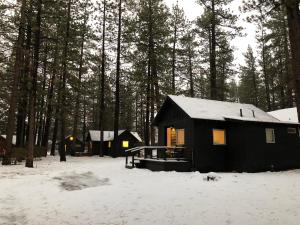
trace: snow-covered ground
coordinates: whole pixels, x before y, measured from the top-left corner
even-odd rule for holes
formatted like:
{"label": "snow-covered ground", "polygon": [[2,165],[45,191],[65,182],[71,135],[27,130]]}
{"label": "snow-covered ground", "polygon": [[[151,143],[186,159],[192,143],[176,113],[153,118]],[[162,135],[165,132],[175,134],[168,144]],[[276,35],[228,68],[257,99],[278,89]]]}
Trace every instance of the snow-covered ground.
{"label": "snow-covered ground", "polygon": [[124,169],[124,159],[99,158],[97,157],[71,158],[65,163],[58,162],[58,158],[48,157],[40,161],[36,161],[34,169],[24,168],[24,165],[11,166],[7,167],[0,166],[0,224],[56,225],[70,224],[75,225],[100,225],[104,224],[131,225],[155,224],[162,225],[220,225],[224,224],[249,225],[255,224],[268,225],[298,225],[300,220],[300,170],[273,173],[269,172],[253,174],[221,173],[217,174],[215,181],[207,181],[207,174],[201,174],[197,172],[186,173],[166,172],[152,172],[147,170],[137,169]]}

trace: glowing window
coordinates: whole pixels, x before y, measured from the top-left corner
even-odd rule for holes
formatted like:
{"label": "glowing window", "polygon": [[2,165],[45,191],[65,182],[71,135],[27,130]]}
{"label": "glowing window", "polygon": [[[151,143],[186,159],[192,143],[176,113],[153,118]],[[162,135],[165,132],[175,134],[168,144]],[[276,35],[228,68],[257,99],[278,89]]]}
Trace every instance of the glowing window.
{"label": "glowing window", "polygon": [[216,145],[226,145],[226,137],[225,130],[215,129],[213,129],[213,144]]}
{"label": "glowing window", "polygon": [[266,143],[275,143],[275,134],[274,129],[270,128],[266,128],[265,130],[266,134]]}
{"label": "glowing window", "polygon": [[128,148],[129,146],[129,141],[123,141],[122,144],[123,149],[124,148]]}
{"label": "glowing window", "polygon": [[176,137],[177,135],[176,140],[176,144],[180,146],[180,145],[184,145],[185,143],[185,133],[184,129],[180,129],[176,130]]}
{"label": "glowing window", "polygon": [[108,148],[111,148],[111,141],[109,141],[108,144]]}
{"label": "glowing window", "polygon": [[72,137],[71,135],[69,138],[70,141],[73,141],[74,139],[73,135]]}

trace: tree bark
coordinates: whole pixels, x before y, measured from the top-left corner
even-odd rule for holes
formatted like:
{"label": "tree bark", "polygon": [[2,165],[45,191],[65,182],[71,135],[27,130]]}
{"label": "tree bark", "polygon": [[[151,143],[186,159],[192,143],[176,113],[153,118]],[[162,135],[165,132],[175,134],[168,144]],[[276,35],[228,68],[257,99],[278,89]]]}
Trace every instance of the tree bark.
{"label": "tree bark", "polygon": [[38,139],[37,140],[37,145],[40,146],[41,146],[42,139],[43,135],[44,119],[44,112],[45,98],[44,94],[46,89],[47,71],[48,50],[48,45],[49,44],[45,43],[45,47],[43,65],[43,77],[42,88],[42,92],[40,100],[40,107],[38,119],[37,134]]}
{"label": "tree bark", "polygon": [[61,134],[60,141],[59,153],[60,155],[60,161],[66,161],[65,142],[65,123],[66,117],[65,113],[66,109],[66,83],[68,68],[67,69],[68,58],[69,46],[70,30],[71,10],[71,0],[68,1],[67,10],[66,33],[65,36],[63,52],[63,61],[62,65],[63,69],[62,76],[62,87],[60,91],[61,93],[61,106],[60,113],[61,131],[60,136]]}
{"label": "tree bark", "polygon": [[190,97],[194,97],[195,93],[194,95],[194,85],[193,72],[192,57],[192,53],[191,42],[190,44],[191,38],[189,34],[188,41],[189,39],[188,48],[188,69],[190,88]]}
{"label": "tree bark", "polygon": [[216,25],[215,4],[215,0],[212,0],[211,3],[211,11],[212,15],[211,22],[211,44],[210,63],[210,95],[211,99],[216,100],[217,98],[217,87],[216,68]]}
{"label": "tree bark", "polygon": [[[174,17],[175,21],[174,22],[174,28],[173,41],[172,58],[172,94],[176,94],[175,79],[176,63],[176,51],[177,37],[177,7],[176,9],[174,13],[175,14]],[[177,1],[177,6],[178,8],[178,3]]]}
{"label": "tree bark", "polygon": [[120,89],[119,85],[120,77],[120,69],[121,61],[120,63],[121,49],[121,43],[122,23],[122,0],[119,0],[119,14],[118,21],[119,19],[118,30],[118,34],[117,49],[117,53],[116,72],[116,81],[115,100],[114,119],[114,138],[112,156],[115,157],[115,154],[118,147],[117,145],[118,143],[119,120],[120,100]]}
{"label": "tree bark", "polygon": [[99,114],[100,133],[100,143],[99,156],[103,158],[104,152],[103,153],[104,148],[104,123],[105,103],[104,101],[105,97],[105,63],[106,57],[105,52],[105,48],[106,28],[106,0],[103,0],[103,21],[102,40],[102,48],[101,67],[101,81],[100,105]]}
{"label": "tree bark", "polygon": [[85,18],[84,25],[84,26],[81,37],[81,44],[80,57],[78,75],[78,83],[76,99],[75,108],[74,120],[73,129],[73,136],[76,137],[77,137],[78,123],[79,117],[80,101],[81,89],[81,85],[83,65],[84,48],[85,40],[85,36],[86,28],[85,30],[87,20]]}
{"label": "tree bark", "polygon": [[[35,40],[34,49],[33,70],[31,70],[31,86],[29,102],[29,117],[28,121],[29,125],[29,131],[28,138],[27,153],[26,162],[25,166],[28,167],[33,168],[33,155],[35,143],[35,117],[36,107],[37,85],[37,77],[39,62],[40,39],[41,15],[42,5],[42,0],[38,0],[37,3],[37,7],[36,26],[34,32]],[[30,4],[32,4],[32,0],[30,2]]]}
{"label": "tree bark", "polygon": [[24,56],[23,47],[25,36],[25,16],[26,4],[26,0],[22,0],[20,12],[20,21],[18,34],[18,38],[16,44],[16,51],[15,49],[16,55],[14,68],[13,79],[9,103],[8,120],[7,126],[6,137],[7,150],[2,160],[2,165],[7,165],[11,164],[11,160],[13,135],[15,126],[15,114],[17,106],[17,102],[19,94],[19,87],[22,67],[23,57]]}
{"label": "tree bark", "polygon": [[292,60],[292,67],[294,79],[295,92],[296,96],[296,103],[298,115],[298,119],[300,122],[300,60],[299,62],[300,56],[300,14],[299,7],[300,1],[298,0],[286,0],[285,4],[287,9],[287,13],[289,32],[290,42],[291,46]]}
{"label": "tree bark", "polygon": [[[46,116],[45,127],[43,135],[41,147],[46,147],[48,150],[48,143],[52,118],[53,107],[54,87],[56,80],[57,73],[58,49],[58,30],[57,30],[54,53],[53,66],[52,74],[49,85],[47,97],[47,107]],[[51,155],[55,156],[55,147],[53,152],[52,148],[51,147]],[[56,142],[56,137],[55,140]]]}

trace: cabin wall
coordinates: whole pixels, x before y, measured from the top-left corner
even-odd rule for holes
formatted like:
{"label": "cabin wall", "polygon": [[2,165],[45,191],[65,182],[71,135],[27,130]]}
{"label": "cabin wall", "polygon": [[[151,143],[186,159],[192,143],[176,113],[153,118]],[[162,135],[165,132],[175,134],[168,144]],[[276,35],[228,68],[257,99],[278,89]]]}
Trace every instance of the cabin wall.
{"label": "cabin wall", "polygon": [[[138,141],[130,132],[126,131],[122,133],[118,138],[117,148],[115,152],[115,157],[122,157],[126,156],[126,152],[125,151],[131,148],[133,148],[139,145],[139,143]],[[111,148],[109,148],[108,146],[108,142],[105,142],[105,155],[112,156],[112,150],[110,149],[112,148],[114,143],[112,141],[111,143]],[[123,148],[122,143],[123,145],[123,141],[129,141],[129,147],[127,148]]]}
{"label": "cabin wall", "polygon": [[228,170],[228,145],[213,145],[213,129],[223,129],[227,130],[227,125],[224,121],[201,120],[194,120],[194,139],[193,144],[194,148],[193,155],[193,165],[194,169],[202,172],[217,171],[224,171]]}
{"label": "cabin wall", "polygon": [[158,143],[156,143],[160,146],[166,146],[167,144],[167,128],[172,127],[176,128],[177,129],[184,129],[185,131],[185,143],[184,148],[185,146],[183,157],[192,160],[193,148],[193,140],[194,136],[193,127],[193,120],[188,117],[181,109],[177,107],[174,103],[170,102],[165,110],[161,112],[160,116],[159,123],[157,126],[158,130]]}
{"label": "cabin wall", "polygon": [[[244,151],[245,158],[240,158],[232,168],[236,170],[240,170],[248,172],[253,172],[271,170],[280,170],[300,168],[300,142],[298,126],[296,125],[274,124],[265,124],[245,123],[243,127],[240,127],[240,136],[244,143],[241,147],[242,150],[238,150],[238,145],[231,144],[231,149],[234,149],[235,152],[240,151]],[[275,143],[266,143],[266,136],[265,129],[268,128],[273,128],[275,132]],[[288,133],[288,127],[296,128],[296,133],[292,134]]]}

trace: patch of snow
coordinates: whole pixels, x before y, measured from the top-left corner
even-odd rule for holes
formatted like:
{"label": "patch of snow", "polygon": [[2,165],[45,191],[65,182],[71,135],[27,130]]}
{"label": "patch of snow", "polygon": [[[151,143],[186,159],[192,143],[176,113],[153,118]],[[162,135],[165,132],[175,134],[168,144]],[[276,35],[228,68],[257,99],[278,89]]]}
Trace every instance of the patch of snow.
{"label": "patch of snow", "polygon": [[298,120],[297,109],[296,107],[294,108],[290,108],[284,109],[268,112],[271,115],[281,121],[292,122],[298,123],[299,122]]}
{"label": "patch of snow", "polygon": [[[173,172],[153,172],[141,169],[124,169],[125,158],[73,157],[68,157],[66,162],[59,162],[59,158],[50,156],[40,161],[34,161],[34,168],[25,168],[24,164],[13,166],[0,166],[0,225],[38,225],[42,224],[77,225],[151,225],[155,224],[168,225],[214,225],[218,224],[243,225],[265,224],[270,225],[298,225],[300,218],[300,170],[249,174],[245,173],[224,173],[202,174],[198,172],[181,173]],[[61,185],[63,181],[81,187],[69,192]],[[216,182],[208,182],[202,179],[208,175],[222,177]]]}

